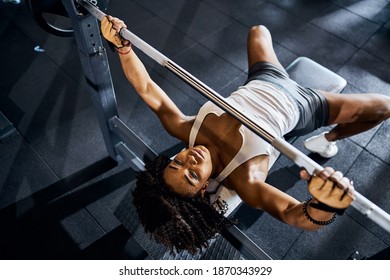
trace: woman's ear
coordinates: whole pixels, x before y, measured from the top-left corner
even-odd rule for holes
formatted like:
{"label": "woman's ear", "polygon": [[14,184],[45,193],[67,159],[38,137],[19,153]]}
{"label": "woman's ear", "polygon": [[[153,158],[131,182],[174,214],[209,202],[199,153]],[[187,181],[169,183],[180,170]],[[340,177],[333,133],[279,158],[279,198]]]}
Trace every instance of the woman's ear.
{"label": "woman's ear", "polygon": [[201,196],[203,197],[209,185],[209,181],[206,181],[204,185],[202,187],[200,191],[201,192]]}

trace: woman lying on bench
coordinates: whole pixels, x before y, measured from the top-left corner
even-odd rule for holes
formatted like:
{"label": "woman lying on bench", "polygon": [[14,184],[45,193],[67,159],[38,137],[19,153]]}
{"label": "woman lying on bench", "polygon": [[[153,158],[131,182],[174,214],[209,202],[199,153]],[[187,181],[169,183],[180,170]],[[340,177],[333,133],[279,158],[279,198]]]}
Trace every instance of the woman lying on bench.
{"label": "woman lying on bench", "polygon": [[[269,168],[269,160],[274,148],[231,116],[211,102],[204,103],[196,117],[187,117],[151,78],[131,47],[131,43],[117,34],[125,25],[121,20],[108,16],[101,21],[102,35],[116,47],[125,74],[139,95],[157,116],[168,133],[186,143],[189,148],[177,154],[172,161],[162,155],[146,165],[146,170],[139,174],[136,188],[133,193],[133,198],[141,223],[154,239],[170,248],[171,252],[185,250],[193,253],[208,245],[208,241],[222,229],[231,225],[232,221],[210,206],[206,193],[211,178],[234,190],[247,205],[265,211],[285,223],[307,230],[318,229],[334,220],[336,213],[342,213],[352,202],[353,186],[343,174],[328,167],[323,172],[312,177],[305,171],[301,171],[301,178],[309,181],[309,190],[315,197],[301,202],[265,182]],[[270,32],[263,25],[250,28],[247,45],[249,70],[247,82],[227,98],[229,102],[258,121],[259,125],[276,137],[305,135],[323,126],[338,124],[331,131],[306,141],[305,147],[326,157],[334,156],[337,152],[335,141],[368,130],[390,117],[390,97],[378,94],[350,94],[346,95],[323,92],[303,87],[291,80],[277,58],[273,48]]]}

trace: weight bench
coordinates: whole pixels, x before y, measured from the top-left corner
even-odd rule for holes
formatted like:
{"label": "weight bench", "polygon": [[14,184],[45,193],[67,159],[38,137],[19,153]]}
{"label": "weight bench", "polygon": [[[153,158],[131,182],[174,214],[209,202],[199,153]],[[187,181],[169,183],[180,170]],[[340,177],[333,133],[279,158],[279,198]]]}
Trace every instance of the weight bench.
{"label": "weight bench", "polygon": [[347,86],[347,81],[342,77],[314,61],[306,57],[299,57],[290,64],[286,69],[292,79],[302,86],[329,92],[340,93]]}
{"label": "weight bench", "polygon": [[[306,57],[299,57],[290,64],[286,69],[290,77],[302,86],[329,92],[339,93],[347,86],[347,81],[342,77],[314,61]],[[211,194],[212,202],[218,198],[225,201],[229,205],[225,216],[229,216],[241,203],[240,197],[233,191],[221,185],[221,187],[217,181],[211,181],[208,190]],[[275,149],[273,154],[271,155],[269,167],[270,169],[276,161],[280,154],[280,152]],[[287,140],[291,143],[297,138]]]}

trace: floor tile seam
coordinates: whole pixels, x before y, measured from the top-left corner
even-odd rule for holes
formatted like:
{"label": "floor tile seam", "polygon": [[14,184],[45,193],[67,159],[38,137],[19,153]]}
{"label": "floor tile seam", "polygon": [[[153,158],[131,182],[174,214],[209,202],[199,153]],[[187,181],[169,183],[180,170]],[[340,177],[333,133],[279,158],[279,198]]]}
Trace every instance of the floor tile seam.
{"label": "floor tile seam", "polygon": [[[61,196],[53,200],[51,203],[55,203],[56,201],[61,200],[65,197],[71,197],[76,201],[81,203],[82,199],[80,199],[80,197],[78,193],[78,187],[71,187],[66,184],[63,179],[59,178],[58,178],[57,173],[56,175],[53,169],[52,171],[55,175],[59,180],[58,180],[64,187],[68,192],[68,194],[64,193],[64,196]],[[98,220],[89,209],[87,205],[82,204],[80,208],[78,208],[78,211],[85,210],[86,212],[98,226],[98,227],[104,234],[105,235],[109,233]],[[42,158],[40,154],[39,156],[45,164],[46,165],[51,169],[50,167],[43,158]],[[106,210],[107,211],[111,211],[105,206],[104,202],[102,205],[104,205]],[[80,185],[81,186],[85,184],[89,182],[86,182]],[[117,216],[113,215],[112,216],[116,218],[116,217]],[[38,154],[39,154],[37,150],[36,152]],[[72,212],[75,213],[77,212]]]}
{"label": "floor tile seam", "polygon": [[[273,37],[272,40],[275,44],[276,43],[294,55],[298,57],[305,56],[305,54],[298,53],[291,49],[283,43],[283,39],[281,40],[276,39],[278,38]],[[324,29],[323,29],[318,26],[306,21],[305,24],[305,25],[309,24],[314,26],[314,27],[318,28],[332,36],[338,39],[340,38],[338,37],[337,37],[333,34]],[[354,46],[357,50],[354,52],[352,54],[347,60],[346,62],[339,67],[332,71],[337,73],[344,64],[352,58],[359,49],[360,48],[358,48]],[[344,41],[345,42],[350,45],[352,45],[348,42]]]}
{"label": "floor tile seam", "polygon": [[[32,143],[30,143],[28,139],[25,138],[23,134],[20,133],[21,136],[26,143],[26,148],[30,148],[42,163],[43,165],[47,167],[50,172],[50,174],[54,176],[56,180],[53,184],[55,184],[60,183],[64,189],[64,190],[63,194],[47,202],[50,204],[53,204],[67,196],[73,196],[73,198],[77,199],[77,191],[74,191],[78,188],[69,188],[69,186],[65,183],[63,179],[59,177],[52,167],[50,165],[44,158]],[[84,205],[82,208],[87,209]],[[29,195],[33,197],[34,194]]]}
{"label": "floor tile seam", "polygon": [[[81,62],[80,59],[77,60],[78,64],[81,68],[81,72],[83,76],[83,78],[79,79],[78,78],[79,82],[75,82],[71,75],[66,71],[65,71],[61,65],[60,65],[50,56],[45,53],[44,53],[47,57],[47,58],[62,72],[57,74],[61,74],[62,78],[63,77],[65,76],[69,81],[78,87],[87,91],[90,89],[84,87],[86,86],[83,83],[86,79],[85,71],[84,70]],[[107,50],[102,44],[103,50]],[[94,55],[100,55],[97,51]],[[108,62],[108,58],[106,55],[107,60]],[[79,56],[78,54],[78,58],[80,58]]]}
{"label": "floor tile seam", "polygon": [[57,183],[59,180],[65,186],[66,186],[63,181],[62,181],[58,175],[50,165],[39,152],[33,144],[18,130],[19,133],[23,140],[27,145],[27,146],[31,148],[34,153],[43,163],[50,171],[55,177],[57,179]]}
{"label": "floor tile seam", "polygon": [[372,142],[375,137],[379,132],[380,129],[383,124],[382,123],[375,133],[372,136],[368,143],[364,146],[362,146],[358,143],[355,141],[351,139],[347,139],[345,140],[350,141],[362,148],[362,150],[359,154],[357,158],[355,160],[353,164],[356,162],[358,157],[364,152],[366,152],[372,156],[376,159],[380,161],[381,163],[386,165],[390,167],[390,163],[388,163],[379,157],[375,154],[373,153],[368,149],[367,148],[371,142]]}
{"label": "floor tile seam", "polygon": [[[390,245],[389,243],[379,236],[369,228],[365,226],[365,225],[354,218],[353,215],[349,215],[347,211],[345,214],[355,222],[359,225],[364,228],[373,235],[379,239],[383,242],[388,245]],[[358,156],[355,159],[348,169],[345,173],[346,175],[350,171],[358,160],[358,159],[363,152],[366,152],[373,156],[382,162],[382,164],[386,164],[386,165],[390,166],[390,165],[385,162],[379,158],[375,155],[370,152],[364,147],[362,147],[362,149]],[[353,142],[352,140],[348,139],[346,139],[352,142]],[[375,135],[377,133],[376,131]],[[374,138],[374,137],[375,136],[371,137]],[[370,141],[371,142],[372,138]],[[373,203],[375,204],[374,201]],[[358,211],[357,209],[356,211]]]}
{"label": "floor tile seam", "polygon": [[[348,45],[356,49],[350,56],[347,60],[348,61],[354,56],[356,52],[357,52],[362,48],[360,47],[355,45],[350,42],[347,41],[341,37],[337,36],[337,35],[332,33],[327,30],[322,28],[311,22],[308,22],[306,23],[314,27],[319,29],[324,32],[337,39],[342,41]],[[341,68],[339,67],[340,68],[335,71],[337,71]],[[344,63],[346,63],[345,61]]]}
{"label": "floor tile seam", "polygon": [[[77,191],[74,191],[78,189],[77,188],[73,188],[69,186],[65,183],[63,179],[59,177],[59,176],[55,171],[50,165],[39,152],[33,144],[29,143],[27,139],[25,139],[29,144],[30,146],[44,164],[51,172],[56,178],[58,183],[59,181],[64,188],[64,189],[68,191],[68,194],[63,194],[66,196],[75,196],[74,199],[77,199]],[[55,201],[58,199],[62,199],[62,196],[52,200]],[[88,211],[87,208],[88,207],[83,206],[84,209]]]}
{"label": "floor tile seam", "polygon": [[[288,10],[276,5],[275,4],[271,2],[271,3],[267,1],[268,4],[272,5],[290,15],[296,18],[305,23],[305,25],[309,24],[321,30],[338,39],[340,39],[350,45],[355,46],[349,42],[348,42],[341,37],[339,37],[325,29],[313,23],[312,20],[307,20],[304,18],[300,17],[297,15],[293,13]],[[282,45],[279,41],[278,43]],[[342,7],[341,7],[341,8],[345,9]],[[285,47],[284,44],[283,47]]]}
{"label": "floor tile seam", "polygon": [[[104,234],[105,235],[109,233],[105,228],[94,215],[89,209],[88,207],[84,206],[85,211],[88,213],[98,226],[99,228]],[[114,218],[119,222],[122,226],[122,224],[110,210],[103,204],[104,206],[105,211],[109,211],[111,212],[113,217],[111,218],[114,219]]]}
{"label": "floor tile seam", "polygon": [[[381,161],[381,163],[386,165],[390,167],[390,164],[389,164],[385,162],[381,159],[364,148],[363,147],[360,153],[359,151],[359,153],[355,159],[350,165],[343,173],[346,174],[348,174],[353,167],[357,161],[359,157],[364,151],[375,157],[377,159]],[[292,175],[298,178],[300,177],[295,173],[290,168],[286,170],[288,171],[287,172]]]}
{"label": "floor tile seam", "polygon": [[[195,38],[184,32],[176,27],[176,24],[173,24],[161,16],[148,9],[147,7],[142,6],[142,4],[138,4],[141,6],[150,13],[154,15],[157,18],[161,20],[173,28],[178,32],[184,35],[194,41],[194,42],[195,43],[187,48],[188,49],[192,47],[197,44],[200,44],[200,42]],[[203,1],[199,1],[206,5],[210,7],[217,12],[231,19],[235,20],[235,19],[227,15],[205,3]],[[217,29],[212,32],[205,38],[203,40],[221,30],[227,27],[229,24],[226,25],[221,27]],[[180,52],[174,55],[177,55],[183,52],[181,50],[181,52]]]}
{"label": "floor tile seam", "polygon": [[[39,152],[33,144],[29,143],[27,139],[25,139],[29,144],[29,145],[33,150],[34,152],[44,164],[51,172],[56,178],[58,180],[55,182],[59,182],[64,188],[66,190],[70,193],[64,195],[68,195],[73,196],[71,195],[76,195],[75,199],[77,199],[77,191],[74,191],[78,189],[76,188],[72,188],[65,183],[63,179],[59,177],[59,176],[55,171],[50,165]],[[83,206],[84,209],[88,211],[86,206]],[[58,198],[54,200],[54,201],[58,199]],[[60,199],[62,198],[60,197],[59,197]]]}
{"label": "floor tile seam", "polygon": [[[349,12],[351,12],[351,13],[360,17],[370,22],[378,25],[382,27],[384,27],[389,20],[390,20],[390,16],[381,24],[372,20],[361,15],[345,7],[344,7],[338,3],[336,2],[334,2],[334,4]],[[381,11],[383,10],[382,8]],[[389,3],[390,5],[390,2]]]}
{"label": "floor tile seam", "polygon": [[[352,144],[357,145],[362,149],[351,164],[349,168],[343,173],[346,173],[350,171],[350,170],[357,161],[359,157],[363,152],[367,152],[368,153],[380,161],[384,164],[389,166],[390,168],[390,163],[388,163],[385,161],[384,161],[379,157],[368,150],[367,147],[371,142],[375,136],[379,133],[379,128],[373,135],[368,143],[364,146],[361,145],[357,142],[352,139],[347,138],[344,140],[352,142]],[[291,174],[297,176],[291,169],[286,170]],[[279,160],[280,158],[276,159]],[[294,163],[293,160],[292,163]],[[303,137],[305,136],[300,136]],[[283,155],[282,153],[281,156]]]}
{"label": "floor tile seam", "polygon": [[[189,98],[195,103],[201,106],[204,103],[200,103],[197,99],[192,97],[192,95],[186,94],[185,91],[176,84],[165,77],[164,78],[163,74],[158,71],[154,70],[152,70],[154,74],[158,75],[161,78],[171,86],[177,90],[177,92],[181,92],[181,93],[186,95]],[[191,88],[193,88],[182,79],[176,76],[177,75],[173,73],[163,66],[160,66],[166,71],[173,74],[174,76],[182,82],[182,84]],[[135,109],[138,105],[139,104],[144,104],[144,103],[141,99],[137,99],[137,101],[135,105]],[[171,61],[175,63],[172,59]],[[181,68],[181,65],[177,65],[180,66]]]}
{"label": "floor tile seam", "polygon": [[[281,166],[287,169],[285,170],[291,175],[300,179],[299,173],[298,175],[296,172],[294,172],[292,168],[287,168],[290,167],[286,164],[280,163]],[[288,160],[289,162],[293,164],[293,168],[294,167],[300,168],[295,162],[286,156],[282,154],[281,155],[281,156],[285,156]],[[278,159],[279,161],[279,158]]]}
{"label": "floor tile seam", "polygon": [[[321,30],[336,38],[341,40],[350,45],[358,49],[360,49],[360,47],[353,44],[340,37],[317,25],[312,22],[312,20],[309,21],[296,15],[288,10],[284,9],[283,8],[278,6],[271,2],[271,3],[267,1],[268,4],[272,5],[277,8],[296,18],[305,23],[305,25],[309,25],[308,24],[320,29]],[[273,40],[288,50],[296,55],[298,55],[296,53],[292,51],[283,44],[277,40],[276,41],[273,37]],[[342,7],[341,7],[341,8],[345,9]],[[370,39],[372,37],[371,35]],[[377,30],[378,31],[380,28]]]}
{"label": "floor tile seam", "polygon": [[[60,66],[52,57],[45,52],[42,54],[45,55],[50,61],[54,65],[59,69],[61,70],[62,74],[65,74],[68,79],[74,83],[79,85],[79,86],[83,88],[83,84],[79,83],[75,83],[71,76],[65,71]],[[17,24],[16,26],[13,22],[13,19],[9,22],[12,23],[15,29],[16,29],[28,40],[29,40],[34,46],[36,42],[30,38],[31,37],[22,30],[24,29],[20,29]],[[56,35],[51,35],[51,34],[49,35],[54,36]],[[81,63],[80,64],[81,66]]]}
{"label": "floor tile seam", "polygon": [[[221,55],[219,53],[203,44],[202,41],[204,41],[209,37],[217,33],[217,32],[214,32],[200,41],[201,42],[196,41],[197,44],[208,50],[213,54],[219,58],[226,62],[235,68],[244,73],[248,73],[248,69],[242,69],[234,64],[230,61],[226,59]],[[244,27],[248,27],[247,26],[237,20],[233,18],[231,18],[239,24]],[[232,24],[229,24],[218,30],[218,32],[231,25]],[[242,74],[241,72],[240,74]],[[235,78],[237,78],[236,76]]]}
{"label": "floor tile seam", "polygon": [[[377,134],[377,130],[370,138],[368,142],[364,145],[357,141],[352,138],[353,136],[345,138],[339,141],[345,140],[346,141],[352,142],[353,144],[357,145],[363,149],[366,148],[375,136]],[[380,123],[378,126],[375,126],[379,129],[381,125]],[[375,128],[372,128],[366,131],[365,132],[369,131]],[[362,134],[360,133],[361,134],[357,134],[354,136]],[[365,93],[360,93],[363,94]],[[353,84],[352,86],[354,86]],[[335,127],[334,125],[333,127]],[[364,133],[363,131],[362,133]]]}
{"label": "floor tile seam", "polygon": [[[300,168],[294,161],[281,152],[280,153],[280,154],[276,161],[283,167],[288,167],[287,163],[292,163],[292,165],[295,169],[295,167]],[[292,175],[300,179],[300,176],[291,168],[287,168],[287,172]],[[296,149],[301,152],[303,152],[302,150],[295,146],[294,147],[294,143],[298,140],[296,140],[292,143],[286,142],[289,143],[295,149]],[[285,163],[279,161],[282,160],[283,155],[287,160],[287,162]],[[307,157],[311,160],[313,160],[309,157],[310,156],[305,154],[305,157]],[[305,135],[301,136],[298,137],[305,137]]]}
{"label": "floor tile seam", "polygon": [[[385,28],[382,26],[380,26],[375,32],[370,35],[372,36],[370,36],[366,39],[364,43],[361,44],[361,46],[359,46],[359,49],[364,49],[364,46],[375,36],[379,33],[382,28]],[[371,52],[366,51],[369,53]],[[374,53],[373,55],[375,55]]]}
{"label": "floor tile seam", "polygon": [[363,148],[363,150],[371,155],[381,162],[383,164],[388,166],[389,167],[390,167],[390,163],[388,163],[376,155],[371,152],[366,148]]}
{"label": "floor tile seam", "polygon": [[378,159],[383,163],[388,164],[382,160],[367,150],[366,147],[372,140],[377,132],[375,132],[375,133],[365,147],[362,146],[357,143],[351,139],[344,139],[347,141],[352,142],[352,144],[357,145],[361,148],[361,150],[352,162],[350,166],[349,167],[345,172],[344,170],[344,174],[348,174],[354,166],[358,161],[359,157],[364,153],[362,152],[366,152]]}
{"label": "floor tile seam", "polygon": [[[351,56],[347,58],[339,67],[334,70],[335,73],[339,74],[339,71],[352,60],[355,55],[362,49],[358,48],[350,55]],[[357,89],[361,90],[360,88],[355,86],[354,84],[347,80],[347,84],[349,83],[356,88],[359,88]]]}
{"label": "floor tile seam", "polygon": [[[155,13],[154,13],[145,7],[142,6],[144,9],[151,13],[157,18],[158,18],[173,28],[178,32],[184,35],[189,38],[194,42],[193,44],[189,46],[184,50],[177,53],[174,55],[176,56],[180,54],[186,50],[191,48],[197,45],[199,45],[212,52],[212,53],[231,65],[241,71],[246,71],[242,69],[233,64],[214,51],[214,50],[209,48],[203,44],[195,38],[177,28],[176,25],[172,24],[168,21],[162,17]],[[211,8],[221,14],[238,23],[243,26],[247,26],[235,18],[228,15],[218,10],[206,3],[202,1],[201,1],[203,4]],[[228,24],[217,29],[212,32],[206,37],[202,39],[202,41],[222,30],[231,24],[230,22],[229,24]]]}
{"label": "floor tile seam", "polygon": [[354,43],[348,41],[342,37],[327,30],[323,28],[315,23],[310,21],[309,23],[316,27],[320,29],[345,42],[359,49],[363,47],[366,43],[370,41],[370,39],[383,27],[378,24],[378,29],[373,33],[363,42],[358,45]]}
{"label": "floor tile seam", "polygon": [[66,185],[60,177],[55,171],[52,167],[44,158],[38,150],[33,143],[29,142],[29,141],[25,136],[21,134],[24,139],[29,145],[33,150],[34,152],[44,164],[52,173],[55,177],[56,177],[57,181],[61,181],[61,182],[66,188]]}
{"label": "floor tile seam", "polygon": [[[240,18],[233,17],[223,11],[216,8],[207,3],[203,2],[206,5],[220,13],[231,19],[232,21],[237,23],[244,27],[248,28],[252,27],[247,25],[246,24],[241,21],[240,22]],[[267,1],[263,1],[260,5],[260,6],[266,2]],[[272,5],[274,4],[270,3],[268,3]],[[225,25],[224,29],[226,27]]]}
{"label": "floor tile seam", "polygon": [[[219,29],[215,32],[211,33],[200,41],[193,40],[195,41],[195,43],[192,47],[196,45],[198,45],[206,49],[211,52],[211,53],[230,65],[242,72],[247,73],[247,69],[242,69],[234,64],[230,61],[225,58],[217,52],[211,48],[210,48],[203,43],[201,42],[204,41],[209,37],[213,35],[222,30],[230,25],[230,24],[227,25]],[[244,25],[240,22],[237,21],[239,24],[246,27],[246,25]],[[193,39],[192,37],[191,39]],[[241,74],[243,73],[239,73]],[[236,76],[235,78],[237,78]],[[186,35],[187,37],[187,34]]]}
{"label": "floor tile seam", "polygon": [[[143,6],[136,2],[138,6],[139,5],[144,9],[151,13],[158,18],[162,20],[171,26],[177,31],[194,40],[194,44],[189,47],[189,48],[196,44],[197,43],[201,45],[211,51],[219,57],[230,64],[231,64],[231,62],[225,59],[216,53],[211,49],[208,48],[194,38],[176,28],[176,26],[171,24],[163,18],[158,15],[147,9]],[[303,20],[307,23],[309,23],[334,36],[342,40],[351,45],[359,48],[359,49],[365,45],[379,30],[380,28],[365,41],[360,47],[353,44],[344,40],[343,38],[331,33],[317,25],[309,21],[308,21]],[[220,13],[230,18],[231,20],[235,21],[244,26],[246,26],[241,22],[237,19],[226,14],[211,6],[207,3],[203,2],[204,5],[206,5]],[[209,36],[210,36],[221,30],[227,26],[224,26],[210,34]],[[298,18],[295,14],[291,13],[287,10],[281,9],[283,8],[277,7],[288,13]],[[48,57],[54,62],[55,65],[59,66],[51,59],[49,55]],[[367,19],[357,14],[355,14],[362,18]],[[241,70],[242,71],[243,70],[232,64],[235,67]],[[340,7],[346,10],[348,10],[341,6]],[[65,74],[67,73],[64,70]],[[382,25],[377,24],[380,26]],[[78,84],[81,85],[82,87],[82,84]]]}
{"label": "floor tile seam", "polygon": [[[372,227],[368,227],[361,222],[357,219],[355,219],[353,215],[348,214],[348,212],[346,212],[345,215],[358,225],[371,234],[379,240],[383,242],[385,244],[389,246],[390,246],[390,242],[389,242],[382,237],[381,234],[379,234],[376,232],[372,230]],[[372,221],[367,217],[365,217],[364,220],[368,220]],[[363,214],[359,212],[359,215],[363,215]],[[384,229],[380,228],[384,231],[386,230]],[[380,227],[379,225],[376,226]],[[374,221],[373,223],[375,223]]]}
{"label": "floor tile seam", "polygon": [[[170,26],[177,32],[184,35],[184,36],[192,41],[193,41],[193,43],[188,45],[187,47],[183,49],[176,53],[175,54],[174,56],[177,56],[181,54],[185,51],[191,48],[197,44],[198,44],[198,41],[187,34],[183,32],[174,25],[173,26],[170,22],[149,10],[144,7],[142,8],[144,8],[149,12],[153,14],[154,16],[154,18],[156,18],[162,21],[168,25],[169,26]],[[157,46],[154,48],[159,52],[160,52],[157,48]],[[145,40],[144,39],[140,37],[141,40]],[[149,43],[145,41],[146,44],[150,44]],[[145,52],[144,54],[148,56]],[[164,53],[161,54],[165,55]],[[138,28],[140,28],[139,25]],[[167,58],[170,59],[170,57]]]}
{"label": "floor tile seam", "polygon": [[[278,44],[285,49],[294,55],[298,57],[305,56],[305,54],[301,54],[296,52],[293,50],[292,50],[281,41],[276,39],[277,38],[272,38],[273,42],[277,43]],[[351,54],[343,64],[333,70],[332,71],[336,73],[346,64],[350,61],[353,57],[361,48],[354,46],[348,42],[344,41],[345,42],[350,45],[357,49],[353,52]],[[330,33],[327,31],[323,29],[320,29],[327,33],[336,38],[339,39],[339,38],[334,36],[334,34]],[[310,22],[306,22],[306,24],[311,24]],[[314,25],[316,28],[320,28],[318,26]]]}
{"label": "floor tile seam", "polygon": [[[379,56],[375,53],[377,52],[372,52],[368,50],[367,50],[363,47],[370,41],[368,41],[357,51],[361,51],[366,53],[374,57],[379,60],[383,63],[388,64],[390,65],[390,60],[388,61],[386,61],[383,59],[384,58]],[[372,38],[376,33],[371,37],[372,40]],[[388,29],[389,31],[390,33],[390,29]],[[380,30],[376,31],[379,32],[379,31]]]}
{"label": "floor tile seam", "polygon": [[[217,53],[215,52],[211,49],[199,42],[195,41],[194,45],[188,48],[188,49],[197,45],[201,46],[201,47],[206,49],[219,58],[233,67],[235,68],[233,69],[239,70],[239,73],[234,77],[230,80],[232,82],[242,74],[248,72],[244,70],[233,64]],[[152,71],[171,85],[180,91],[181,89],[175,84],[171,82],[162,75],[159,71],[153,70]],[[224,88],[226,87],[231,83],[228,83],[222,88],[218,90],[214,90],[218,93]],[[192,99],[196,102],[199,103],[196,99],[192,98],[192,96],[188,95],[187,96]],[[165,67],[161,65],[162,68],[169,72]],[[173,62],[176,63],[173,59],[169,59]],[[206,86],[210,87],[212,86],[210,86],[206,84]],[[179,65],[177,65],[181,67],[183,66]],[[191,74],[192,76],[192,73],[188,73]],[[185,69],[184,69],[184,70],[188,71]],[[188,85],[188,86],[192,87],[189,85]],[[198,104],[201,105],[203,104]]]}
{"label": "floor tile seam", "polygon": [[[184,35],[186,37],[190,39],[190,40],[194,42],[188,46],[175,54],[174,57],[176,57],[180,55],[186,51],[198,45],[210,51],[214,54],[218,55],[212,50],[204,45],[199,41],[195,38],[177,28],[177,27],[158,15],[154,14],[157,18],[161,20],[171,27],[177,32]],[[228,61],[223,58],[224,57],[218,56],[222,59],[238,69],[242,70]],[[227,26],[225,26],[215,31],[217,32],[221,30]],[[167,58],[173,62],[175,62],[173,59],[175,58]],[[215,34],[215,32],[209,34],[209,36],[213,34]],[[165,67],[166,66],[162,65],[161,66],[165,68]],[[203,39],[203,40],[207,38],[208,36],[207,37]],[[144,42],[147,43],[148,45],[148,42]],[[161,54],[165,55],[164,53]]]}
{"label": "floor tile seam", "polygon": [[[79,79],[80,82],[75,82],[71,75],[66,71],[64,70],[62,66],[57,63],[52,57],[45,52],[42,54],[45,55],[48,60],[61,72],[56,74],[61,75],[61,77],[65,77],[68,80],[67,83],[72,83],[76,86],[82,89],[89,90],[85,88],[84,89],[84,84],[81,82],[85,80],[85,79]],[[84,78],[86,78],[84,69],[82,68],[81,62],[78,58],[78,65],[80,65],[81,67],[82,75],[84,75]],[[107,50],[104,48],[103,46],[103,50]],[[98,53],[93,54],[96,55],[98,55]]]}
{"label": "floor tile seam", "polygon": [[[188,49],[192,47],[197,44],[197,41],[192,38],[185,33],[180,30],[174,25],[172,24],[168,21],[152,10],[151,10],[146,6],[143,5],[144,1],[140,1],[136,0],[131,2],[140,7],[152,15],[153,15],[153,18],[148,20],[150,21],[156,18],[161,20],[168,25],[174,28],[176,32],[177,32],[184,35],[186,37],[190,38],[193,42],[194,43],[186,48]],[[185,51],[185,49],[175,54],[176,57],[178,55]],[[137,26],[136,29],[138,28],[142,28],[139,26]],[[147,43],[148,45],[148,42],[144,42]],[[143,38],[140,39],[143,40]]]}
{"label": "floor tile seam", "polygon": [[[354,161],[350,164],[349,169],[348,167],[346,171],[344,171],[344,174],[347,174],[356,162],[359,157],[363,152],[365,150],[364,147],[360,146],[362,149],[356,157]],[[289,169],[288,167],[287,172],[290,174],[298,178],[300,178],[299,175],[294,172],[293,171],[290,167]],[[358,145],[358,144],[353,141],[354,140],[349,139],[345,139],[345,140],[353,142],[356,145]],[[294,165],[295,166],[296,164],[292,161],[289,159]],[[388,163],[381,161],[386,164]],[[308,155],[306,156],[310,158]],[[280,164],[283,165],[284,167],[284,164]],[[375,156],[374,154],[373,156]]]}
{"label": "floor tile seam", "polygon": [[342,6],[337,3],[335,3],[335,4],[343,9],[348,11],[366,20],[379,26],[379,27],[364,43],[360,46],[356,46],[360,49],[362,49],[367,43],[369,41],[379,32],[382,28],[389,29],[385,27],[388,20],[390,20],[390,16],[385,23],[380,24],[362,16]]}
{"label": "floor tile seam", "polygon": [[291,242],[291,244],[289,248],[287,250],[283,255],[281,258],[281,260],[286,260],[286,258],[288,255],[288,254],[298,242],[298,241],[304,233],[304,230],[301,230],[300,234],[297,236],[293,242]]}
{"label": "floor tile seam", "polygon": [[156,17],[158,17],[158,15],[151,10],[147,8],[149,7],[143,5],[144,1],[145,2],[147,1],[139,0],[130,0],[131,3],[138,6],[139,7],[146,11],[152,15]]}
{"label": "floor tile seam", "polygon": [[[175,30],[176,31],[182,34],[183,34],[189,38],[194,41],[194,44],[188,47],[187,49],[189,49],[197,45],[199,45],[208,50],[215,55],[224,61],[228,63],[234,67],[242,72],[246,73],[247,70],[244,70],[233,64],[229,61],[227,60],[218,53],[208,47],[201,42],[192,37],[178,29],[175,25],[173,25],[166,20],[155,13],[140,4],[144,9],[151,13],[157,18],[158,18],[163,21],[170,26],[172,26]],[[243,26],[248,27],[247,25],[240,21],[240,20],[230,16],[209,5],[208,3],[203,2],[203,4],[230,18],[233,22],[234,21]],[[229,24],[227,25],[222,27],[215,31],[216,32],[211,33],[205,38],[202,41],[206,39],[207,37],[211,36],[217,32],[225,28],[230,25]],[[286,49],[294,54],[294,55],[299,56],[299,55],[287,48],[279,42],[273,39],[275,42],[282,46]],[[185,51],[186,50],[180,51],[182,52],[175,54],[177,55]],[[269,4],[274,5],[273,3],[269,3]],[[278,8],[280,7],[274,6]]]}
{"label": "floor tile seam", "polygon": [[[374,57],[384,63],[390,65],[390,63],[382,60],[384,59],[380,57],[364,49],[363,50],[364,45],[361,47],[363,48],[357,48],[355,52],[353,52],[351,56],[341,65],[334,71],[335,73],[339,74],[339,71],[344,67],[354,58],[357,53],[361,52],[365,52],[365,53]],[[346,82],[362,92],[366,92],[366,90],[362,90],[359,86],[349,81]]]}
{"label": "floor tile seam", "polygon": [[[74,84],[78,86],[80,88],[85,89],[83,83],[81,82],[85,80],[83,79],[79,79],[80,82],[75,82],[73,78],[69,75],[67,71],[65,71],[61,65],[56,62],[50,55],[45,52],[42,54],[45,55],[53,65],[55,65],[57,69],[58,69],[62,72],[57,74],[59,74],[63,77],[65,76],[66,78]],[[16,26],[20,33],[24,35],[28,40],[34,44],[36,43],[29,37],[29,36]],[[81,62],[78,58],[78,63],[81,67],[82,73],[84,76],[85,78],[85,72],[83,68],[82,67]],[[102,44],[103,50],[107,51],[107,50]],[[98,52],[97,52],[93,55],[97,55],[100,53]],[[77,43],[75,40],[75,44],[77,45]],[[51,35],[54,36],[56,35]]]}
{"label": "floor tile seam", "polygon": [[234,67],[234,68],[239,70],[240,72],[237,76],[232,79],[234,79],[238,77],[240,74],[245,73],[247,73],[247,69],[242,69],[236,65],[234,64],[230,61],[226,59],[222,56],[216,52],[212,49],[211,49],[204,45],[200,42],[198,44],[203,47],[210,51],[211,53],[221,59],[225,62],[226,62],[230,65]]}

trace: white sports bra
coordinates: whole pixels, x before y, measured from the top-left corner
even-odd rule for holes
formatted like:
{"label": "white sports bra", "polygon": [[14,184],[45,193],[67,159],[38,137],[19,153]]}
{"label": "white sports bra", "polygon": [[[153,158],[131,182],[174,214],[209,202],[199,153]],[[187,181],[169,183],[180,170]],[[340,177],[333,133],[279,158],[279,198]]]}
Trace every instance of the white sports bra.
{"label": "white sports bra", "polygon": [[[294,102],[285,94],[273,85],[262,81],[254,80],[231,94],[226,100],[236,108],[241,110],[245,114],[250,116],[264,129],[275,136],[281,137],[293,129],[298,121],[299,115],[298,110]],[[242,137],[242,146],[238,152],[231,161],[218,176],[215,180],[221,182],[230,175],[230,173],[243,163],[256,156],[261,155],[266,155],[270,156],[274,150],[272,146],[245,126],[241,125],[239,131]],[[210,113],[212,113],[218,116],[222,115],[224,111],[209,100],[200,109],[196,117],[189,136],[189,147],[195,146],[196,138],[199,130],[206,116]]]}

